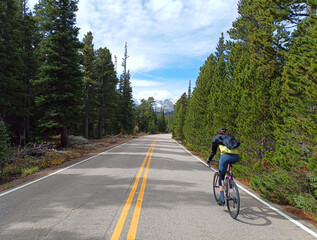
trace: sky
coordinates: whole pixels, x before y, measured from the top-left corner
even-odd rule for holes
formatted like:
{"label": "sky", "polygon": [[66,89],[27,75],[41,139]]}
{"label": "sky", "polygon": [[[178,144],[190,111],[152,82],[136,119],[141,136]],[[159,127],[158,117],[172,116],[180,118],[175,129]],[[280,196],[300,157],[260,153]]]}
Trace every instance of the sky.
{"label": "sky", "polygon": [[[226,40],[230,40],[226,32],[231,28],[233,22],[238,16],[237,8],[238,0],[78,0],[77,25],[80,29],[79,40],[83,39],[84,35],[91,31],[94,37],[94,48],[107,47],[113,55],[117,57],[117,71],[120,75],[123,69],[121,65],[124,52],[125,41],[127,42],[128,56],[127,67],[130,71],[133,97],[139,100],[151,97],[157,100],[171,99],[176,102],[183,93],[187,93],[190,79],[193,88],[199,74],[200,68],[210,54],[215,52],[217,44],[223,31]],[[28,0],[31,10],[38,0]]]}

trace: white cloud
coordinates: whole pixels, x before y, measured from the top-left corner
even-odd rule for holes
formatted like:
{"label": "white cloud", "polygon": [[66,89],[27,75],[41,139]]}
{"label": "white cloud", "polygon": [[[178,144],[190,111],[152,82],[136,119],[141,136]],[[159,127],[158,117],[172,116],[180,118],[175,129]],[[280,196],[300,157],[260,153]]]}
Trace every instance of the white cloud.
{"label": "white cloud", "polygon": [[135,87],[149,87],[160,86],[164,84],[161,82],[152,81],[148,80],[132,79],[131,82],[132,82],[132,86]]}
{"label": "white cloud", "polygon": [[[121,73],[125,42],[128,42],[128,68],[131,73],[131,80],[133,84],[133,94],[135,98],[147,98],[147,96],[156,96],[160,99],[175,97],[176,93],[180,96],[189,86],[177,86],[168,89],[166,84],[158,85],[151,89],[149,85],[142,89],[140,85],[152,83],[148,81],[143,82],[138,79],[134,79],[134,75],[142,74],[143,76],[150,71],[183,66],[192,59],[201,59],[202,63],[210,53],[214,52],[221,33],[227,31],[238,15],[237,10],[237,0],[118,0],[79,0],[77,16],[77,24],[80,29],[80,41],[89,30],[93,32],[95,48],[104,47],[109,48],[112,54],[117,56],[117,73]],[[151,80],[157,83],[160,79],[151,77],[142,80]],[[34,5],[38,0],[29,0],[29,5]]]}
{"label": "white cloud", "polygon": [[[181,58],[196,56],[203,56],[213,51],[215,47],[221,32],[228,30],[228,26],[237,14],[236,7],[238,0],[208,0],[204,1],[200,0],[188,0],[184,1],[168,0],[88,0],[80,0],[77,22],[81,30],[81,37],[89,30],[93,31],[95,47],[108,47],[113,54],[118,56],[118,64],[123,56],[125,42],[128,41],[128,49],[129,57],[128,68],[133,72],[144,72],[160,68],[176,62]],[[118,69],[121,68],[119,64]]]}

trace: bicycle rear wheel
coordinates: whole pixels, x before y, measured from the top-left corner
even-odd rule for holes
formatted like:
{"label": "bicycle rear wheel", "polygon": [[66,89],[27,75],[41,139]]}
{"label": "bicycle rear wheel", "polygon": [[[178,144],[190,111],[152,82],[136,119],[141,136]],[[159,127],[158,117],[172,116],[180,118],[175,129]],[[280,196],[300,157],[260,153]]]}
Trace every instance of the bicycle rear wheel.
{"label": "bicycle rear wheel", "polygon": [[230,214],[233,219],[236,219],[239,213],[240,207],[240,199],[239,192],[238,188],[236,184],[233,180],[230,180],[229,184],[227,184],[231,186],[228,189],[227,203],[227,207]]}
{"label": "bicycle rear wheel", "polygon": [[219,174],[217,171],[214,175],[213,182],[213,191],[216,202],[219,202],[220,198],[219,182]]}

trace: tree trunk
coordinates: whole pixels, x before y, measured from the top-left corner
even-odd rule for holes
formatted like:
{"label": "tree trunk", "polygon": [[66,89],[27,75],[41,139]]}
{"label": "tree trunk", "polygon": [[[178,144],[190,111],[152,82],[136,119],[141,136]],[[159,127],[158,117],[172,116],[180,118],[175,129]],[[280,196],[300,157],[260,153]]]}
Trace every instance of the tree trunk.
{"label": "tree trunk", "polygon": [[98,122],[98,138],[100,138],[101,139],[103,134],[103,130],[102,132],[103,128],[103,121],[101,113],[100,114]]}
{"label": "tree trunk", "polygon": [[61,147],[67,147],[69,144],[68,139],[68,135],[67,126],[63,126],[62,128],[61,126]]}

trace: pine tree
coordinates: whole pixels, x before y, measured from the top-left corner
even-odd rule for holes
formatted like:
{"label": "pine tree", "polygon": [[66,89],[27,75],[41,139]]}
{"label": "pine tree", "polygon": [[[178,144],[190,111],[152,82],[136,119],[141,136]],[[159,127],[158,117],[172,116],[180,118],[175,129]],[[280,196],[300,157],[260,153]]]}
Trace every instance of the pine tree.
{"label": "pine tree", "polygon": [[78,39],[78,28],[75,26],[76,22],[77,0],[67,0],[55,1],[41,0],[36,7],[36,14],[39,28],[42,35],[40,46],[38,50],[38,57],[41,63],[39,70],[38,78],[34,83],[36,86],[39,94],[36,98],[36,103],[43,116],[39,119],[39,126],[46,130],[55,129],[59,129],[61,134],[61,146],[68,146],[68,129],[78,121],[79,117],[79,105],[81,104],[83,93],[83,85],[82,74],[80,70],[80,58],[79,51],[82,46]]}
{"label": "pine tree", "polygon": [[115,113],[115,104],[117,100],[116,92],[116,88],[118,81],[115,71],[111,56],[109,49],[105,48],[99,48],[96,53],[96,94],[98,110],[98,137],[102,138],[104,132],[107,133],[112,133],[112,130],[108,129],[112,121],[114,121]]}
{"label": "pine tree", "polygon": [[0,121],[0,172],[0,181],[3,173],[3,171],[4,169],[7,164],[7,161],[10,155],[9,147],[9,143],[10,139],[8,135],[7,130],[6,124],[2,121]]}
{"label": "pine tree", "polygon": [[167,129],[166,123],[164,111],[163,107],[161,107],[160,112],[158,116],[158,120],[156,121],[158,121],[157,128],[159,132],[164,133],[166,132],[166,127]]}
{"label": "pine tree", "polygon": [[215,63],[214,55],[212,53],[205,62],[204,66],[201,67],[199,75],[196,82],[196,87],[193,92],[191,97],[186,115],[186,118],[184,126],[184,134],[187,141],[191,144],[199,146],[203,146],[206,140],[206,130],[205,132],[206,123],[208,99],[210,92],[211,82],[211,78],[213,74]]}
{"label": "pine tree", "polygon": [[280,4],[273,1],[260,1],[242,0],[239,4],[239,9],[240,17],[233,23],[233,27],[229,32],[231,37],[246,44],[245,48],[249,52],[248,56],[242,55],[250,60],[248,64],[239,74],[242,79],[238,85],[242,84],[240,92],[241,100],[241,112],[238,117],[237,122],[238,131],[242,134],[240,137],[247,142],[246,146],[250,146],[248,152],[254,152],[251,158],[259,160],[264,157],[267,151],[274,151],[275,138],[273,133],[274,129],[274,121],[276,121],[275,112],[278,108],[279,104],[276,98],[282,85],[281,80],[281,70],[284,65],[284,59],[285,49],[282,42],[288,40],[288,36],[283,25],[279,22],[274,20],[274,16],[279,14],[280,21],[285,19],[284,13],[281,9]]}
{"label": "pine tree", "polygon": [[85,88],[85,122],[84,126],[85,132],[85,138],[88,139],[89,137],[89,122],[93,122],[94,118],[93,114],[94,110],[94,105],[96,101],[95,98],[95,83],[96,79],[95,72],[95,54],[93,42],[93,36],[92,32],[89,31],[84,37],[83,41],[84,45],[82,49],[83,61],[84,80]]}
{"label": "pine tree", "polygon": [[184,139],[184,128],[186,113],[188,103],[188,99],[187,98],[186,93],[183,93],[181,97],[177,102],[174,108],[175,110],[173,114],[174,118],[173,133],[173,137],[177,139]]}
{"label": "pine tree", "polygon": [[127,42],[125,45],[125,51],[123,60],[122,64],[123,68],[123,72],[120,77],[119,84],[119,110],[118,117],[120,128],[122,132],[130,134],[133,132],[134,124],[134,112],[133,108],[132,89],[130,79],[130,73],[128,69],[127,71],[127,61],[128,57],[127,50]]}
{"label": "pine tree", "polygon": [[192,91],[191,84],[191,80],[189,80],[188,94],[187,95],[189,100],[192,96]]}
{"label": "pine tree", "polygon": [[156,120],[156,113],[155,113],[153,105],[154,105],[155,101],[153,97],[149,97],[148,100],[143,99],[142,98],[141,103],[136,109],[136,123],[139,127],[140,131],[145,132],[149,132],[153,133],[157,130],[158,120],[157,118]]}
{"label": "pine tree", "polygon": [[284,83],[282,90],[281,99],[283,112],[282,115],[284,123],[279,125],[275,132],[278,137],[277,151],[272,160],[274,165],[278,166],[284,170],[291,172],[291,176],[298,180],[302,184],[297,184],[297,189],[293,185],[294,193],[290,202],[295,201],[298,207],[302,207],[303,198],[305,199],[307,208],[316,214],[317,212],[316,206],[317,200],[317,195],[313,193],[316,188],[314,179],[317,174],[317,159],[316,155],[317,149],[317,112],[316,108],[317,90],[317,74],[316,70],[317,66],[317,27],[316,12],[317,4],[311,4],[309,8],[311,13],[310,17],[306,19],[300,24],[294,34],[295,38],[288,56],[288,60],[284,69],[283,76]]}
{"label": "pine tree", "polygon": [[23,22],[22,9],[19,0],[8,0],[6,1],[1,1],[0,6],[0,80],[1,78],[0,85],[0,118],[9,124],[10,133],[13,142],[20,143],[23,136],[23,119],[27,114],[24,107],[25,91],[25,86],[22,80],[22,74],[26,69],[23,59],[23,53],[22,46],[23,48],[22,29]]}
{"label": "pine tree", "polygon": [[28,7],[28,0],[21,0],[22,16],[22,29],[23,43],[22,47],[23,53],[24,70],[22,73],[22,77],[24,88],[24,100],[23,98],[25,113],[23,116],[23,138],[25,143],[29,142],[31,135],[31,130],[33,130],[33,126],[32,116],[34,111],[37,111],[31,106],[34,106],[34,92],[31,81],[34,80],[37,72],[38,64],[35,54],[35,49],[38,44],[38,34],[36,28],[35,21],[34,17]]}

